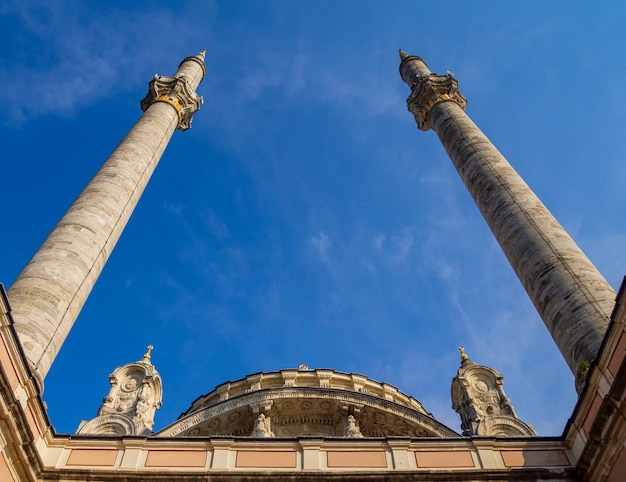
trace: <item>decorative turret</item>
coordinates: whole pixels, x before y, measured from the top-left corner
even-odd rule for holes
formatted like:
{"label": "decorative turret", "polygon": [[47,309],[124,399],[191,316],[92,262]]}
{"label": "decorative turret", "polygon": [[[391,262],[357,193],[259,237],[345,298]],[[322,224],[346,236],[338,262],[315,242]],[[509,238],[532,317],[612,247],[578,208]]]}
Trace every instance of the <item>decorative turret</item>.
{"label": "decorative turret", "polygon": [[505,394],[503,388],[503,377],[495,369],[473,363],[465,353],[463,347],[459,347],[461,354],[461,366],[452,382],[451,396],[452,400],[452,408],[461,416],[461,427],[465,436],[501,436],[505,437],[518,436],[537,436],[534,428],[518,419],[509,399]]}
{"label": "decorative turret", "polygon": [[150,354],[153,347],[149,345],[148,350],[141,360],[116,368],[109,378],[111,386],[109,393],[104,399],[96,417],[88,422],[83,421],[77,430],[77,434],[124,435],[151,435],[155,411],[160,407],[162,399],[162,386],[160,376],[150,360]]}
{"label": "decorative turret", "polygon": [[462,179],[549,331],[573,374],[577,376],[596,357],[606,331],[615,298],[615,292],[580,249],[504,157],[464,112],[467,102],[458,90],[458,83],[451,73],[440,75],[432,73],[422,58],[400,51],[400,75],[411,91],[407,101],[408,110],[413,114],[420,130],[434,129]]}

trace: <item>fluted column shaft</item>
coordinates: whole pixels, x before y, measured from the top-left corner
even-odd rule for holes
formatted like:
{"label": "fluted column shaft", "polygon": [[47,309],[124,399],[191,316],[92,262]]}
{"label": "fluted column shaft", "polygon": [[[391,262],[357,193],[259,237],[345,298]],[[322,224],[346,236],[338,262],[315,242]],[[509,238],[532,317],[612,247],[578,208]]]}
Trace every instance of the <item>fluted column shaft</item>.
{"label": "fluted column shaft", "polygon": [[[150,92],[141,104],[145,112],[114,151],[56,226],[10,288],[8,294],[17,333],[35,376],[41,384],[67,336],[140,198],[175,129],[186,129],[200,102],[195,90],[204,75],[203,54],[185,59],[174,77],[157,77],[150,84]],[[155,88],[153,83],[166,82],[175,87],[170,90]]]}
{"label": "fluted column shaft", "polygon": [[[415,115],[421,129],[425,130],[430,127],[436,132],[467,188],[552,336],[572,372],[577,375],[582,363],[596,357],[608,325],[615,298],[615,292],[567,233],[504,157],[464,112],[465,101],[456,89],[456,81],[451,78],[428,73],[430,77],[412,83],[413,91],[408,101],[409,108]],[[414,81],[418,70],[423,74],[425,64],[417,57],[404,57],[401,72],[405,78]],[[410,69],[406,64],[416,64]]]}

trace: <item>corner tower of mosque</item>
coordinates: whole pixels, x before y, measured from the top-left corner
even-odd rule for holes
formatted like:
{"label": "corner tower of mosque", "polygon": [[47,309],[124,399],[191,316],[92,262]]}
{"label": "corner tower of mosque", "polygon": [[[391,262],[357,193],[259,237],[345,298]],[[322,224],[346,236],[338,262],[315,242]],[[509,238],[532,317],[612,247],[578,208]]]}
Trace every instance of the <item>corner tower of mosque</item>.
{"label": "corner tower of mosque", "polygon": [[195,91],[205,75],[204,52],[183,60],[173,77],[157,76],[150,82],[141,117],[57,225],[7,292],[0,288],[0,480],[26,481],[69,480],[395,480],[464,481],[487,480],[626,480],[626,320],[626,288],[622,288],[614,305],[615,293],[556,220],[464,111],[467,103],[454,76],[433,74],[421,58],[400,51],[400,75],[411,90],[407,104],[420,129],[435,131],[577,380],[580,400],[562,437],[538,438],[532,426],[519,420],[503,389],[503,379],[496,369],[473,363],[461,347],[461,363],[451,388],[452,406],[461,418],[461,435],[437,421],[415,398],[386,383],[358,374],[305,367],[258,373],[221,385],[199,398],[173,423],[154,433],[154,414],[162,402],[161,378],[151,360],[151,346],[141,360],[117,367],[109,377],[111,386],[93,420],[83,422],[74,436],[55,434],[42,399],[43,381],[148,182],[175,129],[187,130],[202,100]]}

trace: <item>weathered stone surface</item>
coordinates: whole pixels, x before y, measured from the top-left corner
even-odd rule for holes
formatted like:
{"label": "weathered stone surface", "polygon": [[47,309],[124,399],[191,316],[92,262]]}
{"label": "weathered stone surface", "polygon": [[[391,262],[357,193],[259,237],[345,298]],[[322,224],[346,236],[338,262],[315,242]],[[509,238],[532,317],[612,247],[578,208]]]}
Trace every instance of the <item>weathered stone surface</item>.
{"label": "weathered stone surface", "polygon": [[515,411],[503,389],[503,377],[495,369],[473,363],[461,348],[461,366],[453,380],[451,389],[452,407],[461,417],[463,435],[470,436],[488,436],[509,437],[532,436],[537,435],[533,427],[519,420]]}
{"label": "weathered stone surface", "polygon": [[[151,102],[145,112],[118,146],[47,238],[8,291],[15,321],[15,327],[35,376],[42,382],[76,319],[141,196],[174,131],[180,125],[179,110],[170,102]],[[176,75],[182,76],[194,92],[204,74],[203,54],[184,60]]]}
{"label": "weathered stone surface", "polygon": [[437,134],[466,186],[551,334],[572,372],[576,375],[583,362],[593,360],[596,356],[607,328],[615,297],[615,292],[567,233],[497,149],[463,111],[464,103],[453,97],[441,98],[427,106],[419,103],[428,96],[415,94],[430,85],[428,81],[420,87],[423,80],[434,76],[420,57],[402,55],[400,69],[403,79],[413,89],[408,101],[410,111],[416,113],[428,107],[428,120]]}
{"label": "weathered stone surface", "polygon": [[109,378],[111,386],[109,393],[104,399],[96,417],[88,422],[83,422],[76,433],[80,434],[119,435],[151,435],[155,412],[161,406],[162,398],[162,384],[160,376],[150,361],[150,352],[153,346],[149,346],[148,351],[141,360],[116,368]]}
{"label": "weathered stone surface", "polygon": [[607,328],[615,297],[615,293],[590,261],[513,168],[455,102],[442,102],[434,107],[431,116],[433,126],[478,207],[555,341],[572,372],[576,375],[582,362],[593,360],[596,356]]}
{"label": "weathered stone surface", "polygon": [[[292,369],[251,375],[245,378],[222,385],[195,400],[189,410],[182,414],[177,421],[154,435],[161,437],[240,436],[257,438],[286,437],[341,437],[352,438],[402,436],[447,438],[458,437],[457,433],[436,421],[417,400],[402,393],[395,387],[369,379],[361,375],[343,373],[325,369]],[[285,375],[289,375],[289,384],[285,383]]]}

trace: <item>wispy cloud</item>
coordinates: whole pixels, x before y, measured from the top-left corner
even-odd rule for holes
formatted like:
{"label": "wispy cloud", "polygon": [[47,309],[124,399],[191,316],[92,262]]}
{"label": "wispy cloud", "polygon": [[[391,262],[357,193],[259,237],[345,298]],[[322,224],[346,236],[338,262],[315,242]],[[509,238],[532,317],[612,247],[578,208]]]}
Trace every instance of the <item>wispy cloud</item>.
{"label": "wispy cloud", "polygon": [[[85,115],[115,140],[123,126],[103,120],[86,107],[100,101],[103,108],[138,102],[152,74],[171,74],[181,58],[207,46],[207,75],[199,90],[206,100],[189,134],[175,136],[166,154],[181,162],[161,185],[159,220],[139,208],[117,250],[84,312],[89,326],[107,325],[118,343],[160,334],[163,379],[172,384],[160,416],[170,422],[178,413],[166,412],[231,377],[302,363],[358,372],[392,383],[420,400],[441,420],[458,430],[458,421],[449,404],[450,381],[459,365],[457,344],[464,344],[473,360],[498,369],[506,376],[506,390],[521,417],[546,434],[560,433],[573,405],[572,379],[433,132],[418,133],[404,103],[408,90],[397,75],[396,41],[426,58],[435,71],[454,70],[470,103],[468,113],[525,170],[565,213],[576,237],[614,284],[624,271],[622,220],[624,207],[624,148],[620,145],[623,68],[606,79],[606,103],[588,96],[592,57],[604,66],[623,56],[625,42],[614,41],[622,26],[608,27],[600,9],[573,22],[569,15],[535,15],[535,9],[478,7],[466,1],[444,39],[435,22],[418,30],[402,10],[371,6],[337,7],[332,16],[312,2],[230,4],[226,2],[182,2],[147,5],[32,0],[4,2],[0,15],[20,28],[11,29],[0,65],[0,81],[4,85],[3,122],[11,127],[20,122],[31,140],[47,132],[28,131],[28,120],[38,117]],[[597,35],[563,37],[563,25],[586,28],[595,17]],[[15,252],[26,240],[26,231],[14,230],[2,252]],[[570,185],[576,205],[595,205],[596,213],[579,216],[573,203],[562,201]],[[581,149],[589,141],[590,169],[577,180],[568,176],[581,170]],[[54,165],[52,182],[61,187],[70,174]],[[15,208],[49,201],[29,193]],[[125,362],[101,344],[113,365]],[[107,313],[111,299],[121,300],[113,316]],[[70,132],[68,142],[92,151]],[[57,403],[70,408],[64,388]],[[18,199],[25,193],[17,190],[6,197]],[[37,172],[24,175],[30,187]],[[22,219],[32,219],[27,211],[18,212]],[[93,380],[95,373],[74,378]],[[552,152],[539,154],[550,143]],[[128,265],[143,257],[143,265]]]}
{"label": "wispy cloud", "polygon": [[202,219],[206,224],[213,236],[219,240],[224,240],[231,237],[230,232],[226,224],[223,220],[219,218],[213,209],[208,206],[202,214]]}
{"label": "wispy cloud", "polygon": [[392,233],[386,234],[378,233],[373,236],[373,245],[377,253],[387,260],[396,263],[407,263],[412,255],[412,250],[414,246],[415,236],[415,229],[412,225],[401,229],[399,233]]}
{"label": "wispy cloud", "polygon": [[[69,115],[77,108],[121,92],[136,90],[140,84],[147,84],[146,72],[160,65],[171,70],[161,74],[169,75],[179,61],[171,56],[196,43],[196,33],[191,29],[180,29],[177,20],[184,12],[178,12],[174,15],[162,10],[147,10],[123,11],[112,7],[95,12],[92,4],[39,1],[25,2],[9,1],[1,13],[5,21],[19,22],[22,29],[21,35],[28,38],[31,49],[28,63],[7,54],[0,70],[0,82],[4,85],[5,107],[9,109],[5,116],[6,122],[21,123],[30,118],[50,113]],[[149,43],[142,41],[150,31],[157,32]],[[210,34],[205,30],[203,34],[205,38]]]}
{"label": "wispy cloud", "polygon": [[320,259],[324,261],[328,260],[328,253],[331,244],[329,236],[325,232],[321,231],[318,233],[310,237],[310,242]]}
{"label": "wispy cloud", "polygon": [[172,203],[165,201],[163,201],[163,206],[166,211],[174,214],[178,216],[182,215],[184,211],[188,210],[189,208],[190,207],[180,203]]}

